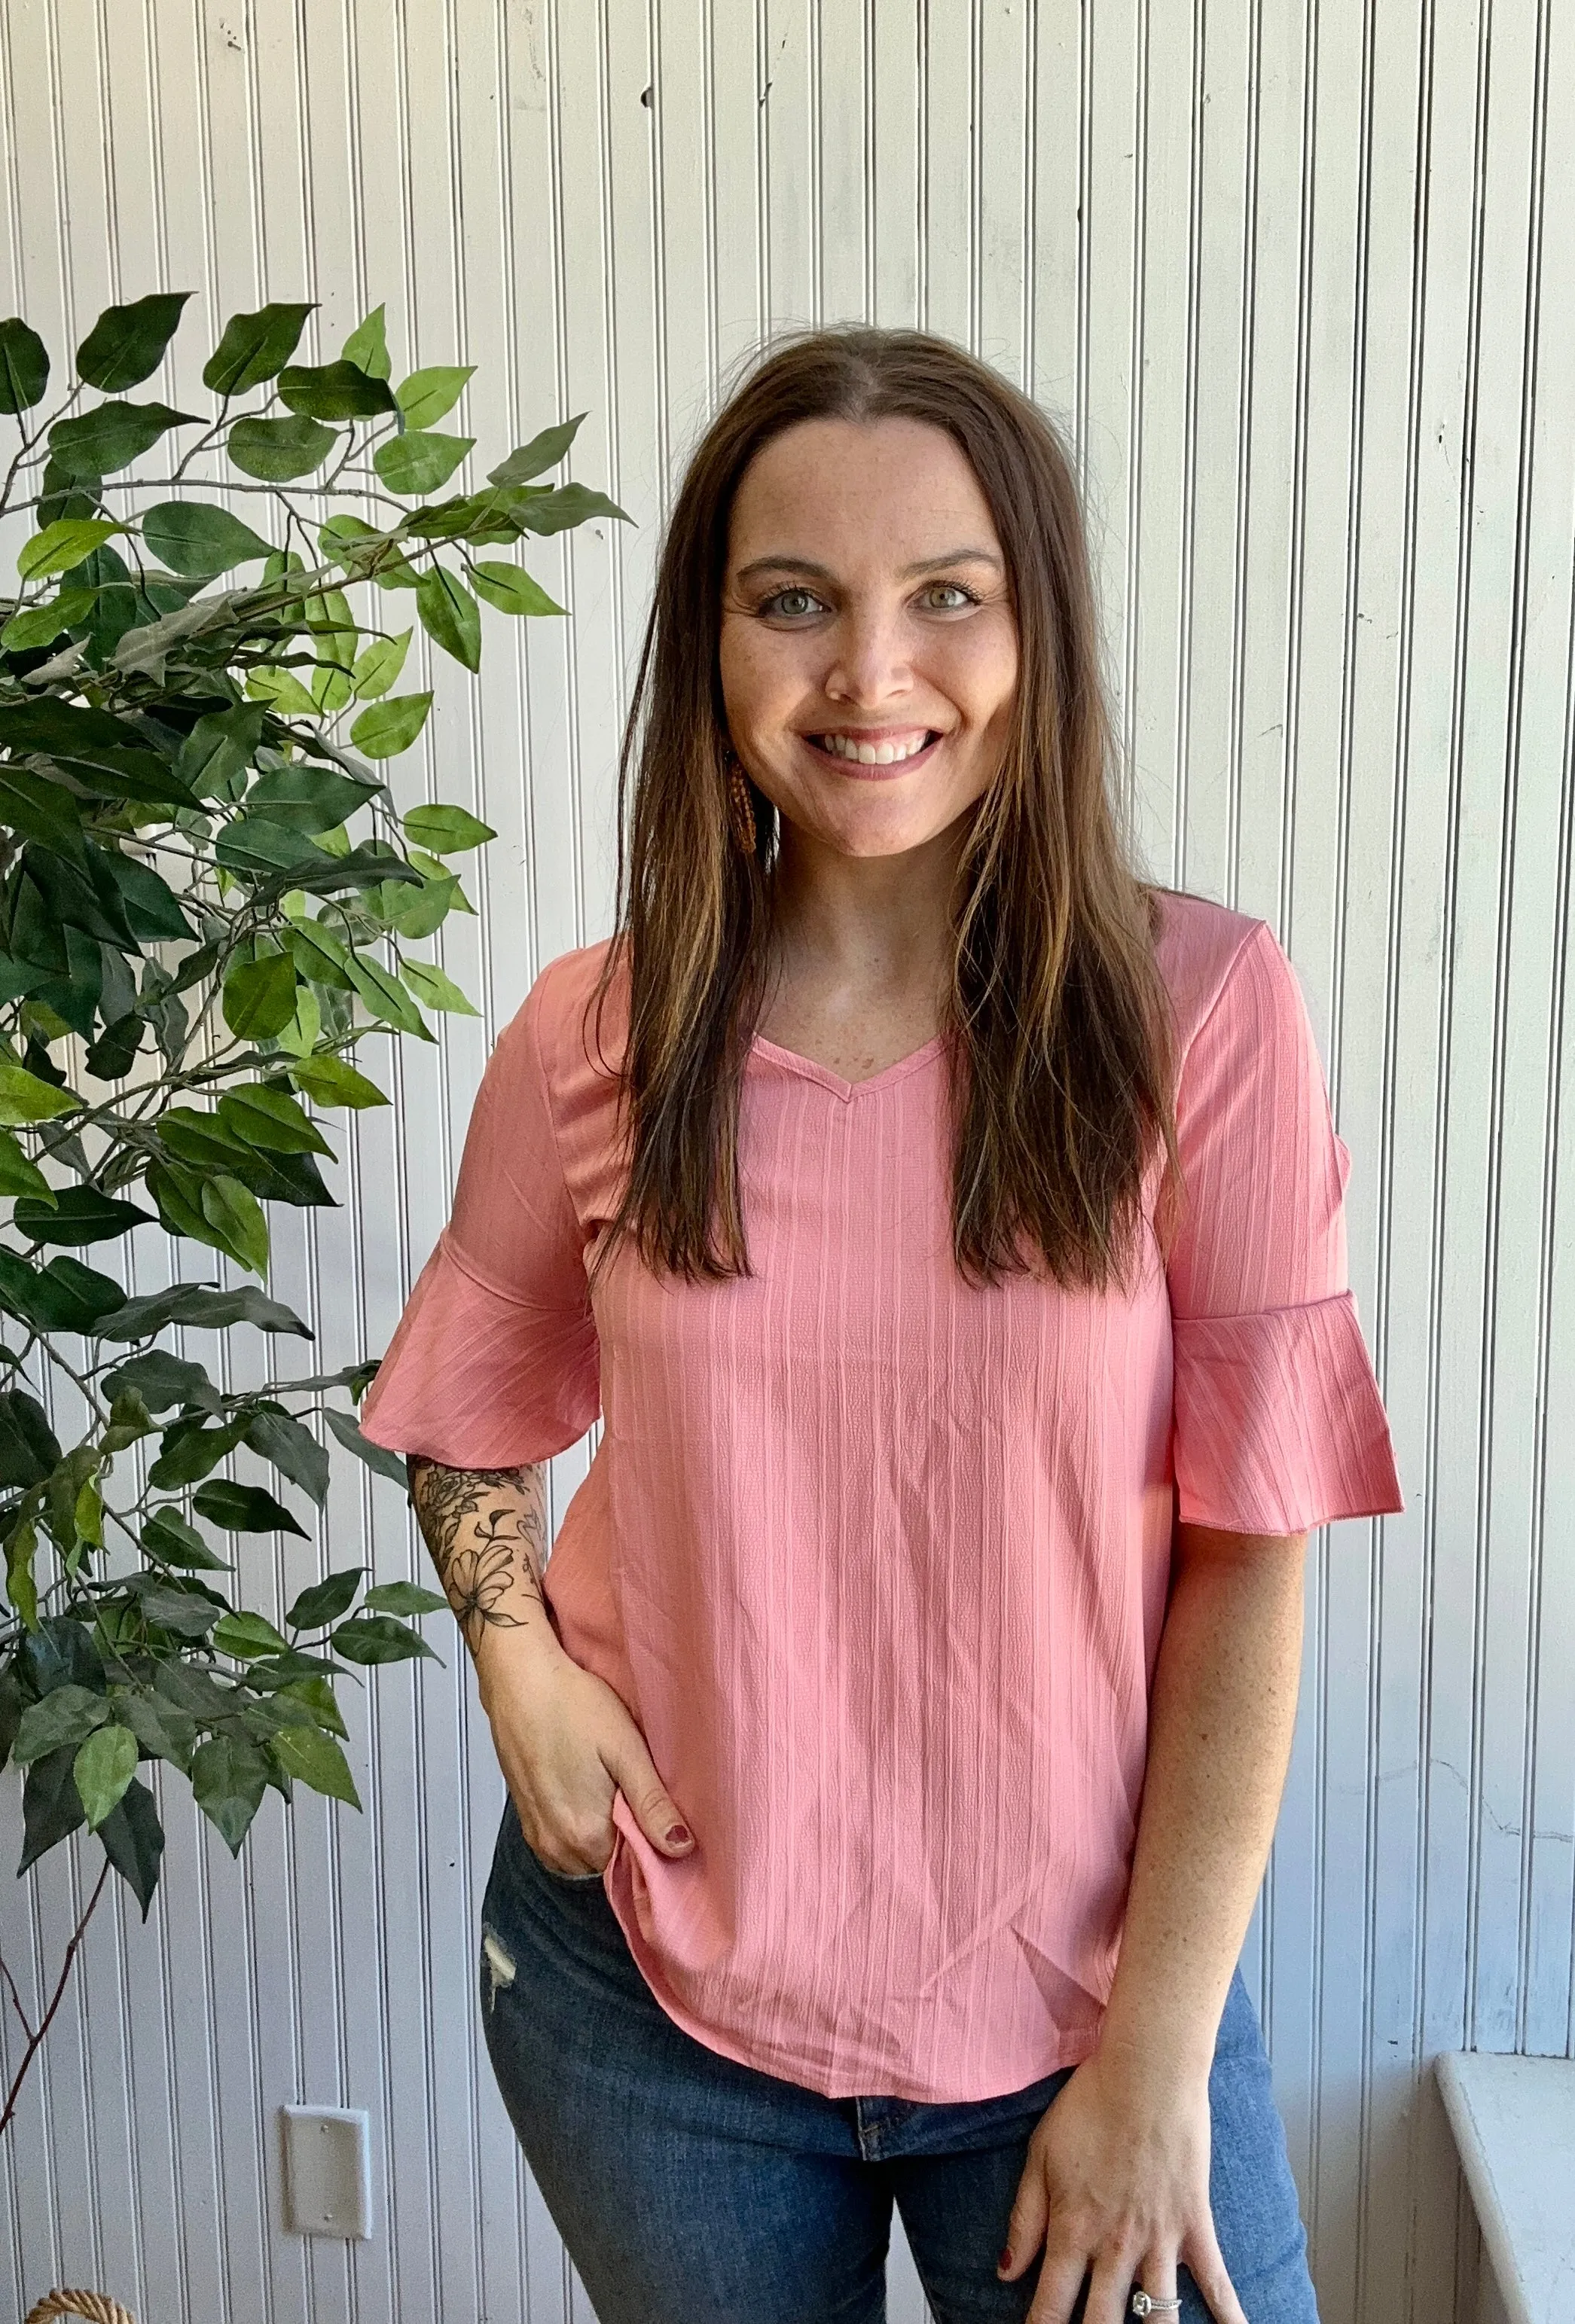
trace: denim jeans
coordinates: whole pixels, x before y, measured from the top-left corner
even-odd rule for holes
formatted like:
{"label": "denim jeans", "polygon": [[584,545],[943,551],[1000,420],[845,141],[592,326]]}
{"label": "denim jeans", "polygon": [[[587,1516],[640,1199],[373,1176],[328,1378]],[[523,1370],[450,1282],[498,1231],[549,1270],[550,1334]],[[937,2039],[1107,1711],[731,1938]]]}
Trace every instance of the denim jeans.
{"label": "denim jeans", "polygon": [[[531,2169],[602,2324],[884,2324],[885,2262],[894,2201],[937,2324],[1022,2324],[1039,2267],[1005,2284],[995,2273],[1033,2129],[1072,2070],[987,2101],[924,2104],[879,2095],[834,2099],[721,2056],[667,2017],[635,1965],[599,1877],[553,1873],[527,1847],[512,1803],[505,1810],[483,1907],[480,1997],[492,2066]],[[1256,2018],[1238,1972],[1225,2006],[1211,2076],[1213,2215],[1224,2257],[1250,2324],[1318,2324],[1302,2223]],[[1183,2268],[1181,2324],[1202,2324],[1209,2312]]]}

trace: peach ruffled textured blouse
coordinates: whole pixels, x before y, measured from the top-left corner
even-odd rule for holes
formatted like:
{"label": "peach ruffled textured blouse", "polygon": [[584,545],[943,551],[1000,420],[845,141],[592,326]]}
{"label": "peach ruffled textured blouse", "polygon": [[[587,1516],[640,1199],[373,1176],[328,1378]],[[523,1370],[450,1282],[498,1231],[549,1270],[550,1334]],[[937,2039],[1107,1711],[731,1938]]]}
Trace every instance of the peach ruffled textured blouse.
{"label": "peach ruffled textured blouse", "polygon": [[1265,924],[1179,892],[1163,895],[1160,962],[1180,1027],[1179,1135],[1191,1202],[1167,1268],[1151,1236],[1133,1296],[1072,1295],[1033,1278],[970,1288],[951,1259],[946,1061],[940,1038],[859,1084],[759,1038],[746,1062],[740,1125],[741,1181],[754,1277],[698,1286],[656,1277],[624,1249],[588,1300],[586,1271],[616,1199],[614,1066],[623,1032],[614,988],[598,1046],[582,1019],[604,948],[571,952],[545,969],[495,1050],[469,1129],[451,1222],[419,1280],[365,1408],[368,1436],[459,1468],[542,1462],[604,1418],[600,1448],[563,1518],[545,1582],[564,1647],[625,1700],[699,1845],[683,1862],[662,1858],[616,1794],[606,1893],[659,2005],[713,2051],[829,2095],[967,2101],[1014,2090],[1089,2052],[1115,1972],[1145,1758],[1148,1692],[1164,1612],[1174,1520],[1274,1535],[1402,1507],[1385,1418],[1348,1285],[1342,1196],[1348,1168],[1296,974]]}

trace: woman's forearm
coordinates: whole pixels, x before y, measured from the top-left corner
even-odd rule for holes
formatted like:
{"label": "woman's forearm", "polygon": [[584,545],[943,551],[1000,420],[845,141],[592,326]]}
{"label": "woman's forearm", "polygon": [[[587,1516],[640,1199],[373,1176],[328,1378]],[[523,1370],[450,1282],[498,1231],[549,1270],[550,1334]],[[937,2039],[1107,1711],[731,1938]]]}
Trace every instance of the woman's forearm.
{"label": "woman's forearm", "polygon": [[541,1582],[547,1552],[545,1472],[542,1464],[503,1470],[456,1470],[417,1455],[409,1462],[411,1499],[436,1570],[477,1666],[485,1698],[488,1668],[500,1658],[510,1661],[522,1648],[558,1644]]}
{"label": "woman's forearm", "polygon": [[1208,2070],[1228,1983],[1243,1941],[1272,1839],[1289,1757],[1299,1683],[1305,1536],[1253,1536],[1183,1525],[1179,1528],[1171,1594],[1152,1692],[1146,1775],[1118,1969],[1100,2037],[1101,2050],[1143,2061],[1144,2072]]}

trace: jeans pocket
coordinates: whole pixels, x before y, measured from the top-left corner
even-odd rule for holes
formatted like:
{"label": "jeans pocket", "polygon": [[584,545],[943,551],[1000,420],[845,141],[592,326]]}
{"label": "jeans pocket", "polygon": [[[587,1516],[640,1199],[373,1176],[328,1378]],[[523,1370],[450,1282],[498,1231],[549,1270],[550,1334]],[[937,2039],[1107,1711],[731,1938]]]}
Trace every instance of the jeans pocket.
{"label": "jeans pocket", "polygon": [[554,1884],[569,1888],[588,1887],[592,1884],[601,1884],[604,1876],[602,1870],[595,1870],[586,1873],[570,1873],[562,1871],[546,1863],[521,1834],[525,1852],[539,1871]]}

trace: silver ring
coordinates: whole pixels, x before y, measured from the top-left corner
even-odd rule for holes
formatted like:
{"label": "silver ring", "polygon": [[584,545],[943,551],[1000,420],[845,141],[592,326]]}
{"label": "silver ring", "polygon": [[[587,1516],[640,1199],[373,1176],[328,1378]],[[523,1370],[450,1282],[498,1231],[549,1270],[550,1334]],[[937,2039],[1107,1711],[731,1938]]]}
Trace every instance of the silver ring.
{"label": "silver ring", "polygon": [[1130,2312],[1139,2318],[1153,2315],[1174,2315],[1180,2312],[1182,2303],[1180,2297],[1166,2299],[1151,2295],[1140,2287],[1133,2291],[1130,2302]]}

